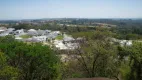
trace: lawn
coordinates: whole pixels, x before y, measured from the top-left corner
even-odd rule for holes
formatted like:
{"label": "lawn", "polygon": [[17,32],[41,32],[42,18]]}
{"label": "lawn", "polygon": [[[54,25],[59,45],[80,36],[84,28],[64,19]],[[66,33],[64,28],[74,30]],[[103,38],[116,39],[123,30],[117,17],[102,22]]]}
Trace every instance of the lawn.
{"label": "lawn", "polygon": [[63,36],[61,35],[60,35],[55,38],[58,40],[63,40]]}

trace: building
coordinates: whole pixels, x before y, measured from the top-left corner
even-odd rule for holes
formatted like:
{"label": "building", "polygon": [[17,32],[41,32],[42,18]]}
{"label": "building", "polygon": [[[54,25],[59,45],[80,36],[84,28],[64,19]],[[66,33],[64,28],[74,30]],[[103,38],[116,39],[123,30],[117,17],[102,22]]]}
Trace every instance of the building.
{"label": "building", "polygon": [[32,40],[36,40],[40,42],[46,42],[47,41],[47,37],[45,36],[34,36],[33,35]]}
{"label": "building", "polygon": [[39,30],[41,29],[37,30],[38,36],[40,36],[44,35],[45,31],[43,30]]}
{"label": "building", "polygon": [[16,35],[24,35],[25,34],[24,29],[19,29],[21,30],[17,30],[13,33]]}
{"label": "building", "polygon": [[51,34],[51,30],[45,30],[43,35],[49,35],[50,32]]}
{"label": "building", "polygon": [[111,38],[112,41],[116,43],[119,43],[121,47],[122,46],[131,46],[132,44],[132,40],[118,40],[120,39]]}
{"label": "building", "polygon": [[33,36],[38,36],[38,32],[34,29],[30,29],[29,31],[28,29],[28,35]]}
{"label": "building", "polygon": [[5,27],[0,27],[0,33],[2,33],[6,31],[8,29]]}
{"label": "building", "polygon": [[56,48],[60,50],[64,50],[68,49],[67,45],[66,47],[65,44],[63,44],[62,40],[54,40],[54,44]]}
{"label": "building", "polygon": [[4,32],[0,34],[0,37],[3,37],[9,35],[9,33],[5,32]]}

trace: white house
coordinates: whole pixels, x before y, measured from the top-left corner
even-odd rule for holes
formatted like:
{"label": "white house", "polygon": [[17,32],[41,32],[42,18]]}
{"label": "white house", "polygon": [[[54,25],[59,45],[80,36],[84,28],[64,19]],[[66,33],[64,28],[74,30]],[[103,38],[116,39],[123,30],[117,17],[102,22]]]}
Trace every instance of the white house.
{"label": "white house", "polygon": [[111,38],[111,40],[118,43],[122,46],[131,46],[132,44],[132,40],[121,40],[113,38]]}
{"label": "white house", "polygon": [[46,36],[33,36],[32,39],[35,40],[36,40],[40,42],[44,42],[48,39],[47,38]]}
{"label": "white house", "polygon": [[47,35],[46,35],[48,39],[54,39],[59,35],[61,35],[60,31],[53,31],[51,32]]}
{"label": "white house", "polygon": [[72,36],[69,36],[65,34],[64,35],[63,41],[68,42],[75,40]]}
{"label": "white house", "polygon": [[17,30],[13,33],[16,35],[21,35],[25,34],[24,31],[24,29],[20,29],[22,30]]}
{"label": "white house", "polygon": [[33,36],[37,36],[38,34],[38,33],[35,29],[32,29],[28,30],[28,35]]}
{"label": "white house", "polygon": [[14,31],[16,29],[12,28],[9,28],[5,31],[9,32],[9,33]]}
{"label": "white house", "polygon": [[0,30],[4,30],[4,31],[8,28],[4,27],[0,27]]}
{"label": "white house", "polygon": [[128,46],[131,46],[132,44],[132,40],[119,40],[121,46],[126,46],[124,45]]}
{"label": "white house", "polygon": [[54,40],[54,43],[55,47],[61,50],[65,50],[68,49],[65,45],[64,43],[63,45],[63,42],[59,40]]}
{"label": "white house", "polygon": [[45,30],[43,35],[50,35],[48,34],[52,31],[50,30]]}
{"label": "white house", "polygon": [[3,27],[0,27],[0,33],[1,33],[5,32],[7,28]]}
{"label": "white house", "polygon": [[0,34],[1,38],[2,37],[9,35],[9,33],[4,32]]}
{"label": "white house", "polygon": [[14,28],[10,28],[6,29],[0,29],[0,36],[6,36],[10,34],[10,33],[14,31]]}
{"label": "white house", "polygon": [[5,30],[0,29],[0,33],[4,32]]}
{"label": "white house", "polygon": [[54,31],[50,33],[56,35],[61,35],[61,32],[59,31]]}
{"label": "white house", "polygon": [[39,30],[41,29],[37,30],[38,36],[40,36],[44,35],[45,31],[43,30]]}
{"label": "white house", "polygon": [[65,45],[69,48],[67,49],[73,50],[78,48],[79,47],[79,43],[66,43]]}

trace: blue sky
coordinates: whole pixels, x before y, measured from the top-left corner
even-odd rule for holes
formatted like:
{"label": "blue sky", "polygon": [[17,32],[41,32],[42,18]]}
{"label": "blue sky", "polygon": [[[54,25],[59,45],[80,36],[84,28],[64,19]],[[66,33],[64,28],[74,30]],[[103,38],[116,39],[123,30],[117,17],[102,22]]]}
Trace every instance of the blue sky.
{"label": "blue sky", "polygon": [[142,0],[0,0],[0,20],[15,19],[29,19],[46,18],[142,18]]}

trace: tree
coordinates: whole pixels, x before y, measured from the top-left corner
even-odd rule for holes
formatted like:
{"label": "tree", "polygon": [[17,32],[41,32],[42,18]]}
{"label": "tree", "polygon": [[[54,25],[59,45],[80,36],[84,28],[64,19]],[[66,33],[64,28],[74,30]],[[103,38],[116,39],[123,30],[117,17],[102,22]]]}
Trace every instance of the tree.
{"label": "tree", "polygon": [[[7,42],[6,40],[11,40],[11,38],[7,39],[7,36],[5,39],[1,40],[3,42],[0,42],[0,50],[5,53],[5,56],[7,56],[6,60],[5,64],[6,63],[10,66],[19,70],[19,75],[18,79],[23,80],[31,80],[35,79],[40,80],[46,79],[47,80],[52,80],[59,79],[60,77],[60,70],[59,59],[53,51],[47,46],[43,46],[42,44],[38,43],[33,43],[29,44],[21,42],[19,42],[15,41],[15,40],[11,42],[12,41]],[[11,68],[10,69],[11,71]]]}
{"label": "tree", "polygon": [[116,51],[116,47],[110,44],[111,43],[97,41],[93,42],[95,41],[90,41],[86,43],[82,45],[81,44],[82,48],[81,50],[77,50],[77,53],[80,57],[78,59],[79,62],[82,63],[82,68],[83,66],[84,71],[86,71],[87,78],[88,77],[117,77],[117,68],[116,70],[117,65],[115,61],[116,58],[117,60]]}
{"label": "tree", "polygon": [[0,79],[3,80],[17,80],[19,75],[18,72],[20,71],[18,69],[8,65],[6,62],[6,55],[4,53],[0,52]]}
{"label": "tree", "polygon": [[[71,59],[73,59],[73,63],[67,65],[72,65],[70,66],[71,72],[70,70],[71,74],[75,74],[76,76],[83,77],[103,77],[118,78],[119,71],[117,67],[119,66],[119,63],[117,61],[117,46],[113,44],[111,44],[109,38],[111,35],[112,34],[108,31],[102,30],[98,30],[94,32],[90,32],[91,35],[84,34],[85,41],[82,43],[80,43],[80,47],[77,49],[76,49],[74,53],[69,53],[73,56],[75,56]],[[75,68],[75,71],[73,72],[72,68]],[[73,64],[77,64],[78,65],[74,65],[73,67]],[[82,36],[84,35],[82,34],[81,34]]]}
{"label": "tree", "polygon": [[132,46],[126,47],[128,46],[123,47],[119,47],[119,53],[122,60],[123,57],[123,59],[127,57],[129,57],[129,59],[127,60],[129,63],[130,68],[131,70],[130,71],[128,80],[141,80],[142,78],[142,43],[140,42],[134,42]]}

